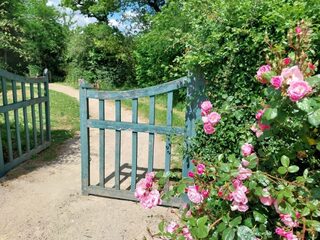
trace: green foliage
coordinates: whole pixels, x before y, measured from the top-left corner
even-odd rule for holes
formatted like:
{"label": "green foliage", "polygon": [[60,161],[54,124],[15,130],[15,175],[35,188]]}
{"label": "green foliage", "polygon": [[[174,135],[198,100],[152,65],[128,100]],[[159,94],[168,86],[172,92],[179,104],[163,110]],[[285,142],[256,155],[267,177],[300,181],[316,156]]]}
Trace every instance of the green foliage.
{"label": "green foliage", "polygon": [[67,69],[67,81],[72,83],[77,82],[80,77],[92,83],[96,83],[101,88],[105,88],[109,86],[118,87],[129,84],[133,81],[131,52],[130,53],[131,43],[130,39],[126,39],[121,33],[104,24],[94,23],[96,24],[91,24],[84,28],[76,29],[71,36],[70,39],[66,56],[69,63]]}

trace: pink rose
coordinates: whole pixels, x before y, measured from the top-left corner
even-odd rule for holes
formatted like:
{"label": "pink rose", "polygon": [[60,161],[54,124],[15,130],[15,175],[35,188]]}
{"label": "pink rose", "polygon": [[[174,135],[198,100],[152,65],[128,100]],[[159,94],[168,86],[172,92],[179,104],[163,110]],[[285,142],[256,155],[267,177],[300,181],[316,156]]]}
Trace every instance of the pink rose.
{"label": "pink rose", "polygon": [[261,120],[262,117],[265,111],[265,109],[262,109],[258,110],[258,111],[255,116],[257,120]]}
{"label": "pink rose", "polygon": [[205,123],[203,127],[204,130],[206,134],[213,134],[215,131],[215,129],[212,124],[208,122],[209,123]]}
{"label": "pink rose", "polygon": [[295,29],[295,31],[297,35],[301,35],[302,31],[302,30],[298,25]]}
{"label": "pink rose", "polygon": [[271,206],[273,204],[274,200],[270,195],[270,194],[267,188],[264,188],[263,191],[269,195],[265,197],[264,196],[260,196],[259,198],[262,204],[266,206]]}
{"label": "pink rose", "polygon": [[280,218],[283,223],[289,227],[298,227],[299,225],[300,224],[296,221],[293,221],[293,220],[290,214],[280,214]]}
{"label": "pink rose", "polygon": [[244,159],[243,160],[242,158],[241,163],[243,167],[248,167],[250,163],[248,163],[250,162]]}
{"label": "pink rose", "polygon": [[232,197],[234,202],[245,204],[247,204],[248,200],[246,194],[248,191],[248,189],[244,186],[240,186],[233,192],[232,193]]}
{"label": "pink rose", "polygon": [[216,125],[221,119],[220,113],[219,115],[217,112],[211,112],[208,116],[208,120],[212,125]]}
{"label": "pink rose", "polygon": [[298,81],[303,81],[304,79],[304,77],[298,66],[294,66],[290,68],[285,68],[282,70],[281,77],[285,80],[287,84],[291,84],[291,82]]}
{"label": "pink rose", "polygon": [[256,77],[258,81],[264,84],[267,83],[268,80],[264,78],[264,76],[263,75],[271,71],[271,66],[269,65],[264,65],[262,66],[261,66],[257,72],[257,73]]}
{"label": "pink rose", "polygon": [[313,72],[316,68],[315,64],[314,66],[310,61],[308,64],[309,69],[313,70]]}
{"label": "pink rose", "polygon": [[203,116],[202,115],[202,120],[204,124],[209,123],[209,119],[207,115]]}
{"label": "pink rose", "polygon": [[203,197],[204,198],[208,198],[209,196],[209,190],[203,190],[202,189],[201,194]]}
{"label": "pink rose", "polygon": [[205,169],[205,165],[200,163],[200,164],[197,165],[197,172],[200,176],[201,175],[204,173]]}
{"label": "pink rose", "polygon": [[245,168],[240,165],[238,169],[238,174],[237,179],[241,180],[242,181],[248,178],[252,175],[252,171],[249,169]]}
{"label": "pink rose", "polygon": [[141,205],[145,208],[147,209],[148,208],[150,209],[162,203],[161,199],[160,198],[160,194],[158,190],[153,190],[146,195],[141,197],[140,200]]}
{"label": "pink rose", "polygon": [[197,186],[189,186],[187,189],[187,195],[190,201],[196,204],[198,204],[202,202],[203,201],[203,197],[199,191],[199,187]]}
{"label": "pink rose", "polygon": [[233,211],[237,210],[241,212],[245,212],[250,208],[245,204],[243,204],[234,202],[231,206],[231,210]]}
{"label": "pink rose", "polygon": [[202,115],[206,115],[209,114],[209,113],[212,109],[212,105],[210,101],[205,101],[203,102],[202,102],[200,107],[201,109]]}
{"label": "pink rose", "polygon": [[306,96],[308,94],[312,92],[312,89],[306,81],[292,81],[287,91],[287,95],[288,94],[291,101],[296,102],[300,100]]}
{"label": "pink rose", "polygon": [[182,230],[182,233],[185,238],[185,240],[193,240],[193,238],[188,228],[186,227],[185,226]]}
{"label": "pink rose", "polygon": [[242,145],[241,150],[243,156],[246,157],[250,155],[254,152],[254,148],[253,145],[252,145],[248,143],[244,143],[246,144]]}
{"label": "pink rose", "polygon": [[285,65],[289,65],[291,62],[291,58],[288,57],[283,59],[283,64]]}
{"label": "pink rose", "polygon": [[280,76],[274,76],[276,77],[272,77],[270,82],[272,86],[276,89],[277,89],[281,88],[283,80],[284,79]]}
{"label": "pink rose", "polygon": [[277,227],[275,231],[275,233],[279,235],[280,236],[284,237],[285,236],[287,232],[283,229],[279,227]]}
{"label": "pink rose", "polygon": [[170,233],[172,233],[178,229],[179,227],[179,226],[176,222],[172,221],[171,221],[169,225],[167,226],[166,231]]}
{"label": "pink rose", "polygon": [[137,184],[135,192],[135,197],[139,199],[144,196],[149,192],[147,185],[148,184],[146,180],[145,179],[141,179]]}
{"label": "pink rose", "polygon": [[284,237],[288,240],[298,240],[297,236],[295,235],[291,232],[287,232]]}
{"label": "pink rose", "polygon": [[260,129],[262,132],[266,130],[269,130],[271,128],[270,125],[263,124],[260,122],[258,122],[258,125]]}
{"label": "pink rose", "polygon": [[251,128],[250,128],[256,135],[256,137],[260,137],[263,133],[259,128],[258,129],[256,124],[253,124]]}
{"label": "pink rose", "polygon": [[190,178],[194,178],[195,175],[194,172],[190,171],[189,170],[188,175]]}

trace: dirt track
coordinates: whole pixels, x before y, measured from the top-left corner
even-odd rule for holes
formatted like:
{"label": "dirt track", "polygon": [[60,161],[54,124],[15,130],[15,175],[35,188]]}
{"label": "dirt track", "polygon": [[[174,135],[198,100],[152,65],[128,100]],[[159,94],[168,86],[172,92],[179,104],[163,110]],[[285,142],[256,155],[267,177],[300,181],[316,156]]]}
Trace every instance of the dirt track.
{"label": "dirt track", "polygon": [[[85,239],[102,240],[122,240],[141,239],[145,236],[149,239],[146,229],[150,227],[154,231],[162,218],[171,218],[173,214],[171,213],[172,209],[159,207],[151,210],[145,210],[136,203],[91,196],[82,196],[80,190],[80,152],[79,137],[67,141],[59,150],[59,158],[47,164],[41,153],[37,161],[31,160],[21,165],[0,180],[0,240],[30,239],[35,240],[45,239],[56,240],[80,240]],[[124,150],[122,154],[123,163],[129,163],[131,155],[131,133],[124,133],[122,145]],[[156,137],[155,167],[163,167],[164,144],[160,137]],[[106,137],[107,143],[107,168],[112,167],[114,152],[108,150],[114,148],[114,137],[113,132],[107,132]],[[92,164],[97,167],[98,147],[98,131],[91,131]],[[49,88],[78,98],[78,90],[69,87],[56,84],[52,84]],[[139,147],[140,153],[147,151],[148,141],[147,135],[140,134],[139,139]],[[114,107],[112,103],[107,103],[106,117],[114,120]],[[147,154],[138,154],[139,167],[147,167]],[[93,101],[90,115],[94,118],[98,116],[98,105]],[[122,113],[123,119],[130,121],[132,113],[124,109]],[[96,167],[92,169],[92,181],[97,182]],[[140,123],[147,120],[139,118]],[[107,174],[112,173],[107,169]]]}

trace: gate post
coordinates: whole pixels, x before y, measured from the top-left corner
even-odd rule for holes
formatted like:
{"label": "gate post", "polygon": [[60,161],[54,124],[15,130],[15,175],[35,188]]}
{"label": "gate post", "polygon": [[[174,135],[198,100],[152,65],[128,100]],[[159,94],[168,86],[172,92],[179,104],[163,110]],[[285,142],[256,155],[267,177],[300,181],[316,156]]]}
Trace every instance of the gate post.
{"label": "gate post", "polygon": [[87,89],[92,87],[90,85],[85,83],[83,79],[79,80],[80,86],[80,132],[81,154],[81,186],[82,194],[84,195],[88,195],[88,191],[87,189],[90,185],[90,140],[89,129],[87,126],[87,121],[89,117],[89,102],[87,96]]}
{"label": "gate post", "polygon": [[195,121],[201,118],[201,111],[199,107],[200,103],[204,101],[205,95],[204,91],[205,89],[205,82],[204,77],[202,73],[198,68],[192,72],[188,72],[188,80],[186,101],[187,105],[186,108],[186,127],[185,144],[186,146],[185,151],[182,168],[182,176],[187,178],[189,170],[191,170],[193,166],[191,160],[191,140],[196,134],[196,128]]}

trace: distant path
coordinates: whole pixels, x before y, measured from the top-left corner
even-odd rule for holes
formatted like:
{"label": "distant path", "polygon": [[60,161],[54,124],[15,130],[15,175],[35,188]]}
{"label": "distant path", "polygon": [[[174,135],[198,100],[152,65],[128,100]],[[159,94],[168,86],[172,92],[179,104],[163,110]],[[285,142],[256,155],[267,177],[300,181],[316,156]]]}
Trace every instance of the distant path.
{"label": "distant path", "polygon": [[[45,164],[45,153],[41,154],[38,161],[31,160],[21,165],[0,180],[0,240],[28,239],[33,240],[80,240],[84,239],[101,240],[128,240],[135,239],[140,240],[147,236],[146,227],[157,230],[157,225],[163,217],[170,218],[172,209],[158,207],[152,210],[144,210],[136,203],[91,196],[82,196],[80,190],[80,153],[79,136],[66,142],[61,148],[57,149],[59,156],[56,160]],[[57,84],[50,84],[50,89],[64,93],[78,99],[79,91],[70,87]],[[130,162],[126,156],[131,156],[131,133],[123,133],[123,145],[124,151],[123,156],[124,162]],[[92,131],[91,135],[93,150],[92,164],[96,167],[98,146],[98,138],[97,131]],[[155,164],[159,166],[163,164],[164,145],[160,137],[156,139],[156,150],[155,155],[162,159]],[[147,134],[139,137],[139,149],[141,153],[146,152],[147,140]],[[114,105],[107,103],[106,118],[114,118]],[[139,161],[140,166],[146,167],[147,154],[139,154]],[[98,116],[98,105],[93,103],[90,114],[93,118]],[[107,165],[113,161],[113,152],[107,148]],[[122,114],[125,120],[131,119],[131,113],[127,110],[123,110]],[[114,143],[112,135],[107,134],[106,138],[111,149]],[[97,179],[97,175],[93,173],[93,182]],[[144,118],[139,121],[146,121]]]}

